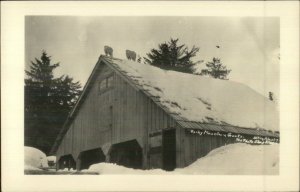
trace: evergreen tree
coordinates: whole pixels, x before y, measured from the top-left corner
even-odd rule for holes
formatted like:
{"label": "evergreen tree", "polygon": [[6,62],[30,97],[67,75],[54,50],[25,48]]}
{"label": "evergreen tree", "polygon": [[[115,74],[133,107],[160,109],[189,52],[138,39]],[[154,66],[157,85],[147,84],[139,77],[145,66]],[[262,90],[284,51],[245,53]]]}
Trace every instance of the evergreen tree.
{"label": "evergreen tree", "polygon": [[30,70],[25,71],[27,77],[25,80],[25,146],[32,146],[38,148],[46,153],[48,153],[52,146],[70,110],[74,105],[80,93],[80,86],[79,82],[73,82],[73,79],[68,76],[62,76],[58,78],[54,78],[53,74],[53,70],[59,66],[59,63],[51,64],[51,59],[44,50],[40,59],[35,58],[35,62],[31,62]]}
{"label": "evergreen tree", "polygon": [[139,54],[138,57],[137,62],[140,63],[141,63],[141,59],[142,59]]}
{"label": "evergreen tree", "polygon": [[144,59],[145,63],[148,64],[162,68],[162,69],[179,71],[182,72],[191,73],[195,72],[194,65],[200,62],[202,61],[200,61],[194,62],[190,59],[197,55],[196,54],[199,50],[200,49],[194,46],[193,47],[190,51],[189,51],[185,44],[179,45],[178,44],[178,39],[173,39],[171,38],[169,42],[166,42],[158,45],[158,49],[152,49],[149,54],[148,52],[147,55],[147,59],[145,56]]}
{"label": "evergreen tree", "polygon": [[226,66],[225,66],[221,63],[220,59],[214,57],[212,61],[213,62],[207,62],[206,65],[207,68],[206,69],[202,69],[200,75],[208,75],[214,78],[223,79],[223,80],[227,80],[227,77],[231,71],[232,70],[227,69]]}

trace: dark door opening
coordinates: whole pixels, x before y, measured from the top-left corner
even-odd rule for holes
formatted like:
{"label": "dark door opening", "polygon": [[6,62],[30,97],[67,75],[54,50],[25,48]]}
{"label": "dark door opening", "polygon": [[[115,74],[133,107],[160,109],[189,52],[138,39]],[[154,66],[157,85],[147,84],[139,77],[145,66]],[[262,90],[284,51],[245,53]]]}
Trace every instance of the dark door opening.
{"label": "dark door opening", "polygon": [[169,130],[163,131],[163,136],[162,140],[163,148],[163,169],[169,171],[171,171],[175,169],[176,167],[176,133],[175,129],[171,129],[173,130]]}
{"label": "dark door opening", "polygon": [[70,155],[67,155],[61,156],[58,162],[58,169],[64,169],[66,168],[70,170],[71,169],[76,169],[76,163],[72,155],[68,154]]}
{"label": "dark door opening", "polygon": [[132,140],[130,141],[124,142],[113,145],[110,154],[110,162],[125,166],[126,167],[138,169],[142,169],[142,162],[143,158],[142,153],[142,149],[136,140]]}
{"label": "dark door opening", "polygon": [[84,169],[88,169],[90,166],[90,165],[102,162],[105,162],[105,156],[101,148],[96,148],[98,149],[94,149],[86,151],[81,152],[79,157],[80,161],[80,170]]}

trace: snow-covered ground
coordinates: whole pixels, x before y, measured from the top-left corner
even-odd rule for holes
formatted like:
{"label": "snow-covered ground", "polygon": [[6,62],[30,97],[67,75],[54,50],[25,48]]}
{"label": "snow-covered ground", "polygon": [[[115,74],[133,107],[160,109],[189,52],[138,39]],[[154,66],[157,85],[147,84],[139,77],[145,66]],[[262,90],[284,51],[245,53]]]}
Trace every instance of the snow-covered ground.
{"label": "snow-covered ground", "polygon": [[233,125],[248,128],[261,128],[273,131],[278,131],[278,110],[274,102],[269,101],[267,98],[245,85],[235,82],[194,75],[172,71],[163,70],[159,68],[135,62],[115,59],[111,59],[115,66],[125,73],[138,84],[155,96],[159,97],[161,103],[172,112],[176,113],[190,121],[205,122],[211,122],[211,120],[218,123],[224,122]]}
{"label": "snow-covered ground", "polygon": [[243,143],[238,143],[236,144],[232,144],[218,148],[212,151],[206,156],[197,160],[196,162],[187,167],[183,169],[177,169],[176,172],[187,174],[214,174],[237,175],[268,175],[279,174],[279,144],[273,143],[270,145],[251,145]]}
{"label": "snow-covered ground", "polygon": [[46,155],[41,151],[35,148],[26,146],[24,147],[25,165],[25,170],[37,170],[40,168],[44,168],[48,167],[48,163]]}
{"label": "snow-covered ground", "polygon": [[175,169],[175,170],[171,172],[167,172],[159,169],[151,170],[140,170],[128,168],[114,164],[106,163],[100,163],[92,165],[88,170],[83,170],[83,172],[97,172],[100,174],[165,174],[199,174],[222,175],[268,175],[279,174],[279,144],[273,143],[270,145],[251,145],[243,143],[237,143],[224,146],[216,149],[212,151],[206,156],[199,159],[188,167]]}
{"label": "snow-covered ground", "polygon": [[170,173],[163,170],[159,169],[146,170],[136,169],[129,168],[112,163],[98,163],[90,166],[89,169],[82,170],[82,172],[97,172],[100,174],[137,174],[141,175],[148,174],[168,174]]}
{"label": "snow-covered ground", "polygon": [[[179,174],[228,175],[270,175],[279,174],[279,144],[275,143],[271,143],[270,145],[251,145],[243,143],[237,143],[224,146],[211,151],[208,155],[199,159],[187,167],[183,168],[178,168],[173,171],[169,172],[160,169],[146,170],[133,169],[110,163],[100,163],[91,165],[89,169],[80,171],[83,173],[115,174],[152,175]],[[46,155],[38,149],[31,147],[25,147],[25,170],[40,170],[41,164],[44,168],[48,167]],[[65,172],[72,173],[76,172],[76,170],[59,170],[57,173]]]}
{"label": "snow-covered ground", "polygon": [[68,170],[70,169],[66,168],[65,169],[61,169],[57,171],[60,172],[76,172],[76,170],[72,169]]}

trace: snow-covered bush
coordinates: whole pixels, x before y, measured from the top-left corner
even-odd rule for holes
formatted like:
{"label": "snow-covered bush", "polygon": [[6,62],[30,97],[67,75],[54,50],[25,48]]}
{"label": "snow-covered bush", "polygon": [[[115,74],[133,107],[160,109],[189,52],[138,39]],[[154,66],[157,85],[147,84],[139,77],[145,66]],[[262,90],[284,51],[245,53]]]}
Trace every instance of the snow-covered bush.
{"label": "snow-covered bush", "polygon": [[48,166],[53,168],[54,166],[55,168],[56,160],[56,156],[47,156]]}
{"label": "snow-covered bush", "polygon": [[38,149],[31,147],[29,147],[25,146],[24,151],[25,165],[25,169],[35,169],[48,167],[48,163],[46,155],[41,151]]}

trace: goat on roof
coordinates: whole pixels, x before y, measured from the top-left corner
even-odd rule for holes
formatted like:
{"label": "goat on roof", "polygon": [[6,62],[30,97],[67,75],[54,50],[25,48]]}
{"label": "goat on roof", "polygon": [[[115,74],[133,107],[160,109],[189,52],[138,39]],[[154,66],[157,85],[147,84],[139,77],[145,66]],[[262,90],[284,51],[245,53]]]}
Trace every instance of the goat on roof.
{"label": "goat on roof", "polygon": [[113,56],[113,49],[112,48],[108,46],[104,46],[104,51],[106,56],[114,57]]}
{"label": "goat on roof", "polygon": [[136,52],[130,50],[126,50],[126,56],[128,60],[131,60],[136,61]]}

